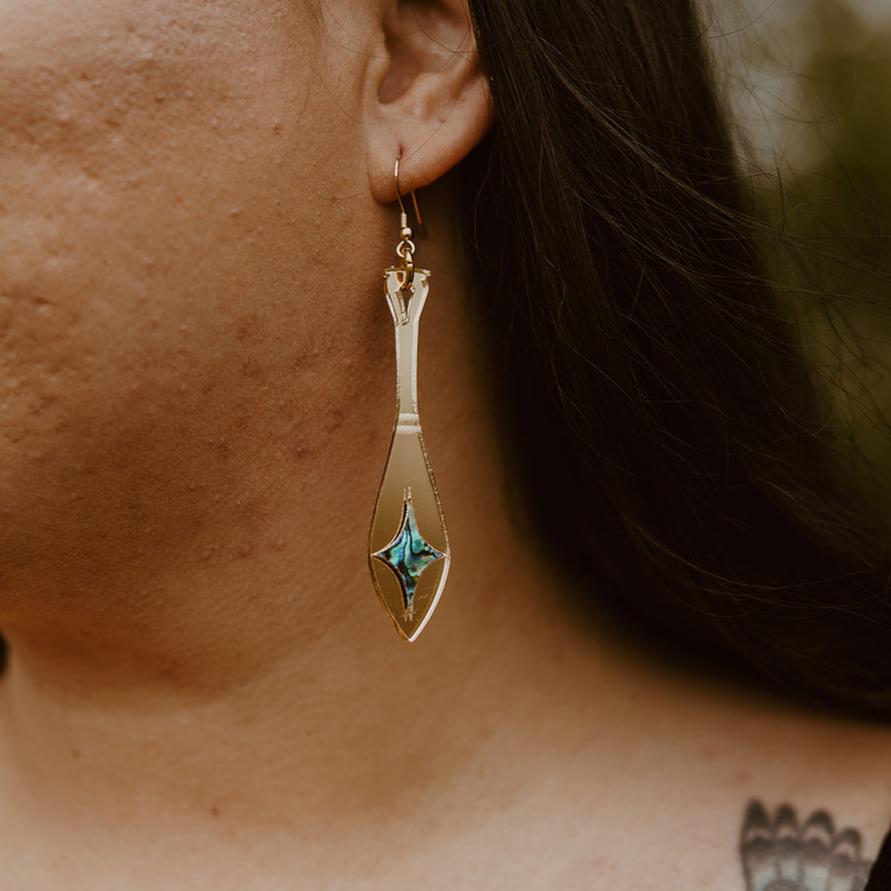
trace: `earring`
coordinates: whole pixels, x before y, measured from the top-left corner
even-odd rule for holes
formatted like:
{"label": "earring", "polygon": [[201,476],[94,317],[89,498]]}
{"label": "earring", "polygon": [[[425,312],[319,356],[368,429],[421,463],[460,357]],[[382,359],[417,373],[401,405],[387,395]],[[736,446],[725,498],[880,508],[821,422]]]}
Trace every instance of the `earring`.
{"label": "earring", "polygon": [[[380,600],[402,638],[408,641],[416,640],[432,615],[444,587],[450,562],[450,547],[439,495],[423,438],[418,410],[417,383],[417,354],[420,317],[428,294],[431,271],[414,265],[415,244],[399,185],[399,159],[393,168],[400,211],[400,240],[396,248],[399,264],[384,269],[385,292],[395,328],[397,383],[396,419],[387,461],[372,518],[369,539],[369,564],[374,585]],[[413,191],[411,196],[418,227],[423,226],[416,197]]]}

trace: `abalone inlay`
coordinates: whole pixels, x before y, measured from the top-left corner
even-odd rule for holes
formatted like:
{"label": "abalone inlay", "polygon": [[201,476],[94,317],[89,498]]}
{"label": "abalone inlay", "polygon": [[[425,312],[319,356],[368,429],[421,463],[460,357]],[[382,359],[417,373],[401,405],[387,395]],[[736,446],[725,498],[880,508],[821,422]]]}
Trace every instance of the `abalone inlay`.
{"label": "abalone inlay", "polygon": [[413,617],[413,605],[415,592],[421,575],[428,565],[442,558],[446,555],[434,547],[424,538],[418,526],[412,503],[410,485],[404,492],[402,516],[399,528],[395,536],[388,545],[371,555],[385,563],[392,569],[399,581],[402,593],[406,619],[410,621]]}

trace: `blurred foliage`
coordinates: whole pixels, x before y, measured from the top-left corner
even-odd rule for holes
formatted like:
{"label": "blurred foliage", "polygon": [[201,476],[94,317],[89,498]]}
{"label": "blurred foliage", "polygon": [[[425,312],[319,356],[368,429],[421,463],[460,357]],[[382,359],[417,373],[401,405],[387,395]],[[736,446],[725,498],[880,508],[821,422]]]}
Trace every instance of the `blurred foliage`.
{"label": "blurred foliage", "polygon": [[881,30],[865,22],[844,0],[815,0],[810,15],[810,56],[804,72],[824,109],[825,117],[819,121],[817,128],[823,149],[822,170],[815,171],[823,176],[826,199],[835,202],[837,214],[860,206],[864,214],[843,221],[850,232],[864,231],[864,224],[874,223],[875,250],[888,246],[882,240],[891,222],[891,30]]}
{"label": "blurred foliage", "polygon": [[810,0],[789,39],[803,42],[804,56],[799,76],[801,119],[790,123],[805,134],[796,159],[778,159],[779,169],[769,177],[768,210],[785,234],[777,275],[802,312],[818,370],[831,381],[835,407],[851,434],[852,481],[865,482],[891,511],[891,241],[891,27],[866,20],[847,0]]}

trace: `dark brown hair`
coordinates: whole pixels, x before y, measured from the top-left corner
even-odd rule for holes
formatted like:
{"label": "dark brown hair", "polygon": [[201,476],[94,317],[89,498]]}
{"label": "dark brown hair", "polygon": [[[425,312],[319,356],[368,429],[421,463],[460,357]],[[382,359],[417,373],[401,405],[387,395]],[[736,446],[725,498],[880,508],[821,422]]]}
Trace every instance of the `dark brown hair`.
{"label": "dark brown hair", "polygon": [[470,0],[483,65],[491,79],[496,126],[460,168],[479,324],[487,337],[493,397],[518,491],[552,557],[582,580],[592,599],[611,603],[640,627],[697,652],[701,660],[744,667],[815,700],[878,714],[891,714],[891,616],[888,549],[876,511],[858,499],[841,472],[850,448],[806,366],[798,326],[769,283],[761,256],[762,228],[750,210],[692,0]]}

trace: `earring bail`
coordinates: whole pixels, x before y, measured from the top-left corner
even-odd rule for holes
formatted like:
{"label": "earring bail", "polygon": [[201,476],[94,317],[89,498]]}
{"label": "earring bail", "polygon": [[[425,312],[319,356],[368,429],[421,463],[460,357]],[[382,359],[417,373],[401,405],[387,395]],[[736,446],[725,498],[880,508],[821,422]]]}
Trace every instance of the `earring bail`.
{"label": "earring bail", "polygon": [[[400,157],[395,160],[394,171],[395,188],[400,210],[400,241],[397,245],[396,250],[397,256],[401,259],[404,272],[402,283],[403,288],[411,289],[413,285],[415,268],[414,255],[416,248],[413,239],[413,230],[408,221],[408,216],[399,183],[399,173]],[[419,228],[424,228],[415,192],[413,190],[410,194],[417,223]]]}

